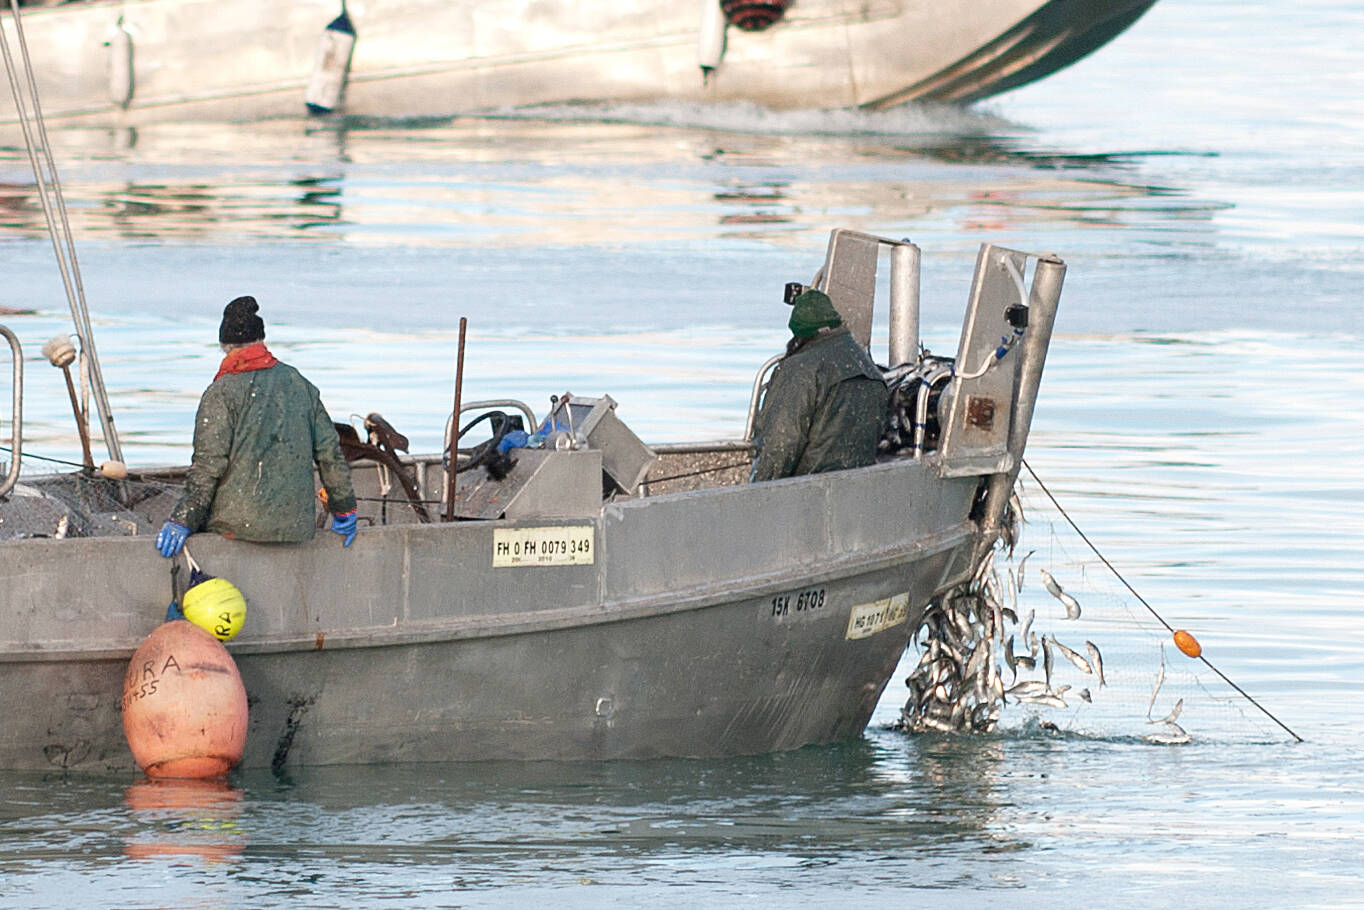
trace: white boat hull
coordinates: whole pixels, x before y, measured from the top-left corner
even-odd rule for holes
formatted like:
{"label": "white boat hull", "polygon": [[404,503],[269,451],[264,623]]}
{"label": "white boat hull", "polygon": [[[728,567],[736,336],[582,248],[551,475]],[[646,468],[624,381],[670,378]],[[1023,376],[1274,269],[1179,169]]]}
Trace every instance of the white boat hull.
{"label": "white boat hull", "polygon": [[[967,102],[1043,77],[1107,41],[1142,14],[1155,0],[989,0],[957,5],[930,0],[799,0],[780,21],[760,33],[727,28],[721,61],[706,75],[698,59],[714,57],[713,41],[703,37],[704,0],[674,4],[629,0],[569,4],[500,0],[450,3],[433,0],[360,0],[346,8],[358,34],[340,111],[352,116],[382,118],[442,117],[504,107],[580,101],[746,101],[772,108],[886,106],[916,99]],[[23,22],[49,120],[121,125],[168,119],[239,120],[302,115],[324,28],[340,10],[331,0],[211,2],[207,0],[94,1],[25,10]],[[16,119],[9,93],[0,93],[0,124]]]}

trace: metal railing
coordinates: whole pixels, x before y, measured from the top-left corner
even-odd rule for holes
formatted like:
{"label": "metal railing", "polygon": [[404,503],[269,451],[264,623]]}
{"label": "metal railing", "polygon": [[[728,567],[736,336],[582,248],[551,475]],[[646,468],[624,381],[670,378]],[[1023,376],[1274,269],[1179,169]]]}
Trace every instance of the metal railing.
{"label": "metal railing", "polygon": [[15,334],[5,326],[0,325],[0,335],[8,342],[12,358],[12,374],[13,400],[11,418],[11,444],[10,448],[11,460],[6,476],[0,483],[0,497],[5,496],[14,486],[18,479],[22,454],[22,377],[23,367],[21,346]]}

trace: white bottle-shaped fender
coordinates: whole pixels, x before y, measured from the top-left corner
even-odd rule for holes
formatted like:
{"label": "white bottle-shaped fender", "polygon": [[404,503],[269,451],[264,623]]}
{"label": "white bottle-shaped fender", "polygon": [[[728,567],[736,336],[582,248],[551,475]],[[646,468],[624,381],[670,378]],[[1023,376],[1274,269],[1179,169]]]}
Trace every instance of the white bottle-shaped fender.
{"label": "white bottle-shaped fender", "polygon": [[356,32],[343,5],[341,14],[326,26],[320,39],[314,69],[305,93],[305,101],[308,111],[313,114],[331,113],[339,106],[346,84],[356,37]]}
{"label": "white bottle-shaped fender", "polygon": [[119,107],[126,109],[130,105],[135,89],[133,62],[133,37],[124,24],[124,20],[121,15],[116,24],[112,26],[103,45],[108,48],[108,73],[107,88],[109,101]]}
{"label": "white bottle-shaped fender", "polygon": [[727,20],[719,0],[701,0],[702,14],[699,32],[698,51],[698,63],[705,78],[720,65],[725,51]]}

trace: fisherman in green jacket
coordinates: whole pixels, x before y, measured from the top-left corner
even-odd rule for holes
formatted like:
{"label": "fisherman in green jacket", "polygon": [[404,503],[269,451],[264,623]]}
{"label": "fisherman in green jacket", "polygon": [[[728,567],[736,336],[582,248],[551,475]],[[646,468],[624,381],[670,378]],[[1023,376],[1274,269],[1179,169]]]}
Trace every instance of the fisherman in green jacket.
{"label": "fisherman in green jacket", "polygon": [[793,334],[786,355],[774,369],[755,427],[755,456],[750,480],[759,481],[873,464],[888,402],[888,390],[875,363],[843,324],[828,295],[812,288],[796,296],[788,325]]}
{"label": "fisherman in green jacket", "polygon": [[315,526],[314,464],[320,475],[332,521],[331,529],[350,545],[356,534],[356,498],[335,429],[316,388],[294,368],[276,360],[264,345],[265,330],[254,297],[236,297],[225,309],[218,337],[226,355],[212,385],[203,393],[196,417],[193,458],[184,493],[156,538],[159,552],[168,559],[179,552],[189,534],[202,529],[236,539],[259,542],[296,542],[313,538]]}

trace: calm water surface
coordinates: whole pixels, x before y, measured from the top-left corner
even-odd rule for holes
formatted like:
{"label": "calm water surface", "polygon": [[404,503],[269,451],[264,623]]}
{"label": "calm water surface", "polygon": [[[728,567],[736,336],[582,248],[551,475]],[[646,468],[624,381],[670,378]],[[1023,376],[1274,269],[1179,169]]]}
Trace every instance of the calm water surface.
{"label": "calm water surface", "polygon": [[[1129,907],[1361,907],[1364,776],[1358,769],[1364,645],[1364,395],[1361,243],[1364,239],[1364,6],[1326,0],[1289,5],[1163,0],[1125,37],[1064,74],[969,111],[906,109],[876,115],[676,106],[556,108],[421,124],[332,123],[62,131],[55,136],[103,363],[130,462],[185,461],[193,409],[217,362],[215,330],[223,302],[243,292],[260,298],[272,347],[317,382],[334,417],[382,411],[424,451],[436,448],[451,394],[458,316],[470,318],[466,397],[520,397],[542,412],[551,393],[612,394],[627,422],[649,441],[739,435],[753,370],[784,341],[781,284],[811,276],[834,225],[914,238],[924,249],[925,342],[950,353],[979,242],[1059,252],[1070,265],[1028,461],[1074,519],[1156,609],[1199,635],[1212,661],[1307,740],[1297,745],[1209,673],[1182,658],[1025,476],[1029,583],[1020,596],[1045,631],[1103,645],[1110,684],[1092,704],[1036,717],[1013,706],[999,735],[908,738],[885,729],[905,695],[898,673],[862,741],[747,759],[579,765],[402,766],[240,775],[219,791],[153,786],[133,778],[0,772],[0,906],[19,907],[665,906],[1076,903]],[[3,316],[27,352],[26,452],[69,461],[79,453],[60,379],[37,350],[69,322],[21,154],[0,148],[0,306],[37,312]],[[1086,605],[1081,625],[1063,625],[1033,570],[1048,566]],[[1158,748],[1140,738],[1181,697],[1191,745]],[[1167,682],[1150,697],[1163,659]]]}

